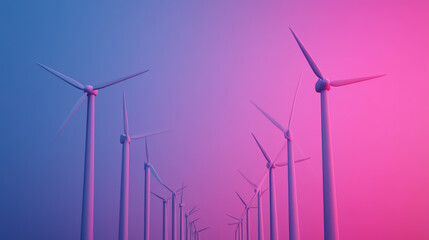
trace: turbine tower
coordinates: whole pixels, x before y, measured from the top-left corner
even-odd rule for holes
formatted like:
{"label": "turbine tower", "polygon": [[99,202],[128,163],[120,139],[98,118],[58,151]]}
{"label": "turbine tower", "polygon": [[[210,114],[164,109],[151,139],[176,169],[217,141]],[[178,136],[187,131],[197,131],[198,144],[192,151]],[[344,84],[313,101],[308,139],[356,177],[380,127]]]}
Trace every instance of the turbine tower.
{"label": "turbine tower", "polygon": [[238,171],[243,178],[253,187],[255,195],[256,193],[257,195],[258,207],[258,240],[263,240],[264,238],[263,221],[262,202],[262,196],[268,189],[263,190],[265,191],[261,191],[256,184],[251,181],[240,171]]}
{"label": "turbine tower", "polygon": [[179,205],[179,235],[180,240],[183,240],[183,232],[184,234],[183,227],[183,206],[184,208],[183,199],[183,192],[184,186],[182,183],[181,198]]}
{"label": "turbine tower", "polygon": [[384,76],[385,75],[378,75],[351,79],[331,81],[324,77],[317,65],[291,28],[290,30],[299,46],[307,61],[315,74],[318,78],[315,87],[316,92],[320,93],[321,99],[321,114],[322,136],[322,158],[323,180],[323,195],[324,217],[324,240],[339,240],[338,219],[336,195],[334,172],[330,131],[328,95],[327,94],[331,86],[338,87],[368,80]]}
{"label": "turbine tower", "polygon": [[166,240],[167,240],[167,208],[167,204],[169,199],[164,198],[158,195],[153,192],[151,192],[152,194],[163,201],[163,223],[162,227],[163,235],[162,234],[163,238],[161,239]]}
{"label": "turbine tower", "polygon": [[289,117],[288,125],[286,129],[279,123],[273,118],[264,111],[257,105],[254,102],[253,105],[267,118],[278,128],[282,131],[287,141],[288,159],[288,193],[289,225],[289,240],[299,240],[300,238],[299,220],[298,211],[297,193],[296,186],[296,181],[295,164],[293,152],[292,141],[292,133],[290,127],[297,94],[299,86],[301,80],[301,76],[300,76],[296,89],[291,110]]}
{"label": "turbine tower", "polygon": [[250,206],[248,206],[241,196],[240,196],[237,191],[236,193],[237,195],[240,200],[243,204],[245,209],[246,221],[246,239],[249,240],[250,240],[250,236],[249,221],[249,212]]}
{"label": "turbine tower", "polygon": [[94,210],[94,142],[95,136],[94,132],[95,102],[95,98],[98,94],[98,90],[102,89],[137,76],[147,72],[148,70],[141,72],[116,80],[93,86],[90,85],[84,86],[78,81],[44,65],[39,63],[40,66],[54,75],[58,77],[74,87],[84,92],[75,105],[63,124],[57,136],[61,133],[64,128],[82,104],[88,95],[87,119],[86,126],[85,160],[84,171],[83,202],[82,200],[81,230],[81,240],[93,240]]}
{"label": "turbine tower", "polygon": [[144,200],[144,240],[148,240],[150,235],[149,233],[150,227],[150,178],[151,174],[153,174],[155,178],[160,184],[168,189],[169,189],[161,180],[155,169],[153,167],[149,162],[148,148],[147,143],[147,137],[145,137],[145,150],[146,154],[145,171],[145,179]]}
{"label": "turbine tower", "polygon": [[122,158],[121,181],[120,209],[119,226],[119,240],[128,240],[128,227],[129,205],[129,146],[132,139],[139,139],[160,133],[162,132],[157,132],[146,134],[130,136],[129,131],[128,119],[126,103],[125,92],[124,91],[123,100],[123,113],[124,129],[124,133],[120,137],[120,142],[122,145]]}
{"label": "turbine tower", "polygon": [[237,227],[239,228],[238,231],[239,232],[238,235],[240,240],[244,240],[243,222],[243,219],[242,218],[238,218],[233,216],[229,214],[225,214],[229,217],[233,219],[239,221],[237,222],[238,226]]}
{"label": "turbine tower", "polygon": [[193,214],[199,210],[195,208],[197,207],[195,206],[187,213],[185,213],[185,227],[186,225],[185,229],[186,227],[185,233],[186,237],[184,238],[187,240],[189,239],[189,234],[188,227],[189,223],[188,222],[188,218]]}
{"label": "turbine tower", "polygon": [[[275,161],[273,162],[260,144],[259,142],[253,133],[252,134],[252,135],[258,146],[265,158],[267,162],[267,168],[269,171],[269,181],[270,203],[270,240],[277,240],[278,238],[278,230],[277,215],[277,211],[276,196],[275,187],[274,168],[278,166],[284,166],[285,164],[276,163]],[[281,150],[279,153],[280,154]]]}

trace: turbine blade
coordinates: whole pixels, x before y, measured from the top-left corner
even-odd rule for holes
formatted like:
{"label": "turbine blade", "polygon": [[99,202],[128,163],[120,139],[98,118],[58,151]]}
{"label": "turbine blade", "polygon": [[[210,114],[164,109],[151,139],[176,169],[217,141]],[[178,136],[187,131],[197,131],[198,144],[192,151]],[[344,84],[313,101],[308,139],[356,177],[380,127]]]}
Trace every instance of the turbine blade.
{"label": "turbine blade", "polygon": [[270,189],[268,188],[267,188],[261,192],[261,196],[268,190]]}
{"label": "turbine blade", "polygon": [[257,104],[252,101],[250,102],[269,120],[278,128],[283,132],[281,133],[285,133],[286,131],[280,123],[279,123],[273,118],[260,108]]}
{"label": "turbine blade", "polygon": [[277,163],[276,162],[280,156],[282,152],[286,149],[287,143],[284,143],[282,147],[276,157],[273,163]]}
{"label": "turbine blade", "polygon": [[225,214],[228,216],[236,220],[240,221],[242,220],[238,218],[228,214]]}
{"label": "turbine blade", "polygon": [[164,184],[157,173],[155,169],[150,164],[148,165],[151,171],[152,175],[154,175],[154,176],[159,183],[164,186]]}
{"label": "turbine blade", "polygon": [[228,223],[228,225],[238,225],[239,223],[240,222],[236,223]]}
{"label": "turbine blade", "polygon": [[384,74],[380,75],[378,75],[363,77],[351,79],[339,80],[335,80],[330,82],[330,85],[336,87],[342,86],[350,84],[356,83],[373,79],[378,78],[386,75]]}
{"label": "turbine blade", "polygon": [[85,100],[87,95],[86,91],[78,100],[75,104],[65,120],[61,126],[61,127],[58,132],[55,138],[57,138],[64,129],[74,115],[80,107]]}
{"label": "turbine blade", "polygon": [[290,129],[290,127],[292,119],[293,112],[295,104],[298,91],[302,77],[302,73],[301,72],[299,79],[298,84],[297,82],[297,86],[296,88],[294,97],[293,102],[291,109],[290,116],[289,115],[288,129]]}
{"label": "turbine blade", "polygon": [[182,186],[184,187],[178,189],[177,191],[176,189],[176,193],[179,193],[177,192],[181,191],[187,187],[187,185]]}
{"label": "turbine blade", "polygon": [[151,136],[160,134],[168,132],[168,130],[163,130],[165,131],[158,131],[144,134],[140,134],[129,137],[132,139],[139,139]]}
{"label": "turbine blade", "polygon": [[247,208],[247,204],[246,203],[243,199],[239,194],[240,193],[236,192],[237,195],[246,208]]}
{"label": "turbine blade", "polygon": [[204,228],[198,231],[199,232],[205,231],[206,230],[210,228],[211,227],[208,227]]}
{"label": "turbine blade", "polygon": [[82,84],[75,80],[70,77],[67,76],[59,72],[44,65],[40,63],[38,63],[38,65],[66,82],[71,85],[78,89],[83,90],[84,90],[84,86]]}
{"label": "turbine blade", "polygon": [[238,169],[239,174],[249,183],[252,187],[257,188],[257,185],[251,181],[239,170]]}
{"label": "turbine blade", "polygon": [[129,133],[128,119],[126,103],[125,90],[123,93],[123,113],[124,129],[125,135],[127,135],[128,137]]}
{"label": "turbine blade", "polygon": [[98,90],[121,82],[135,77],[147,72],[150,70],[145,70],[145,71],[134,74],[131,75],[117,80],[112,81],[98,85],[95,85],[94,88],[96,90]]}
{"label": "turbine blade", "polygon": [[264,156],[268,163],[271,163],[272,162],[268,155],[260,144],[259,142],[253,133],[252,134],[252,135],[258,146]]}
{"label": "turbine blade", "polygon": [[181,197],[180,205],[181,204],[183,203],[183,194],[184,184],[182,183]]}
{"label": "turbine blade", "polygon": [[149,160],[148,151],[147,141],[148,141],[146,137],[145,139],[145,149],[146,159],[146,163],[149,164]]}
{"label": "turbine blade", "polygon": [[160,198],[160,199],[165,201],[166,200],[162,197],[158,195],[151,191],[151,195],[152,194],[157,197]]}
{"label": "turbine blade", "polygon": [[292,33],[299,46],[305,57],[310,66],[315,74],[318,78],[322,79],[324,78],[320,70],[317,65],[303,45],[294,32],[290,27],[290,30]]}
{"label": "turbine blade", "polygon": [[306,157],[306,158],[295,160],[296,163],[299,162],[305,161],[311,159],[311,157]]}
{"label": "turbine blade", "polygon": [[282,166],[286,166],[289,164],[286,162],[280,162],[275,164],[277,165],[275,166],[284,167]]}

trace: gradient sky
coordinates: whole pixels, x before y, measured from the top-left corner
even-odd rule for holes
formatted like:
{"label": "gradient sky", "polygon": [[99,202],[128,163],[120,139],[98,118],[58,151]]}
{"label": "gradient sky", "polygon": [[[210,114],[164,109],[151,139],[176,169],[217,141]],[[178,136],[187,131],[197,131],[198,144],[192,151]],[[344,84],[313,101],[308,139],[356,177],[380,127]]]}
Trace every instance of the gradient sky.
{"label": "gradient sky", "polygon": [[[137,78],[100,91],[96,99],[95,186],[95,239],[117,239],[118,231],[121,148],[118,137],[122,132],[122,92],[126,90],[130,129],[133,134],[169,129],[169,133],[149,138],[150,161],[166,183],[175,189],[184,182],[187,186],[184,197],[187,211],[195,205],[200,209],[198,227],[212,227],[200,235],[202,239],[233,239],[233,230],[225,213],[240,215],[243,207],[233,192],[238,191],[246,200],[252,196],[252,190],[238,174],[238,168],[254,181],[259,181],[265,170],[265,162],[251,136],[253,131],[271,156],[275,156],[284,142],[283,135],[249,103],[253,100],[282,123],[287,122],[298,75],[303,73],[292,126],[296,142],[303,151],[295,151],[297,157],[312,156],[311,160],[296,165],[301,234],[302,239],[323,239],[323,225],[320,114],[320,99],[314,88],[316,79],[288,29],[292,26],[327,78],[338,79],[385,73],[386,77],[350,86],[332,89],[329,93],[340,232],[341,239],[429,239],[429,150],[427,146],[429,137],[429,5],[428,1],[258,1],[98,1],[4,1],[0,1],[0,73],[2,93],[0,97],[0,129],[3,136],[0,140],[0,239],[78,239],[80,233],[86,105],[81,108],[60,136],[54,141],[58,129],[81,93],[35,64],[43,63],[86,84],[100,83],[146,69],[151,71]],[[130,240],[143,238],[144,141],[134,141],[130,149]],[[287,168],[276,170],[280,237],[287,238]],[[151,209],[151,234],[154,240],[161,237],[161,202],[153,197]],[[264,195],[265,232],[268,237],[268,195]],[[154,191],[167,196],[168,192],[152,181]],[[256,210],[250,217],[256,238]],[[279,158],[286,161],[286,151]]]}

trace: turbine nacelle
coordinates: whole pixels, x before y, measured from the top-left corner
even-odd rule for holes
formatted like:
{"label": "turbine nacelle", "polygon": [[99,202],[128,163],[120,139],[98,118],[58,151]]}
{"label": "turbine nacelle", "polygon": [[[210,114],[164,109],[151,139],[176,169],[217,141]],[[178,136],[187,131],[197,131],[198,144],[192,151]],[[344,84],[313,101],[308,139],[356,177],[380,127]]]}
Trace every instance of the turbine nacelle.
{"label": "turbine nacelle", "polygon": [[330,90],[331,86],[330,81],[327,79],[318,79],[318,80],[315,85],[315,88],[316,92],[320,92],[319,93],[323,91],[327,91]]}
{"label": "turbine nacelle", "polygon": [[127,135],[123,134],[120,136],[120,143],[122,144],[126,143],[130,143],[131,142],[131,138]]}
{"label": "turbine nacelle", "polygon": [[290,141],[292,141],[293,138],[292,135],[291,131],[288,129],[284,134],[285,138]]}
{"label": "turbine nacelle", "polygon": [[271,168],[273,169],[277,166],[271,162],[267,162],[266,166],[267,166],[268,169],[272,169]]}
{"label": "turbine nacelle", "polygon": [[94,90],[94,87],[90,85],[88,85],[84,87],[84,93],[85,91],[88,95],[92,95],[97,96],[98,94],[98,90]]}

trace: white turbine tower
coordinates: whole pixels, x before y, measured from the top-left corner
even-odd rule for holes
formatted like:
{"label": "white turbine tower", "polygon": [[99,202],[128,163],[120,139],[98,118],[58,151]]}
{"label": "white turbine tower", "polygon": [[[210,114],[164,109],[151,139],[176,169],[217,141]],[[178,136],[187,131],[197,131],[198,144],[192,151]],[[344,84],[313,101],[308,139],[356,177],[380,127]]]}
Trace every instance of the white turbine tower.
{"label": "white turbine tower", "polygon": [[182,240],[183,240],[184,236],[183,225],[183,206],[184,208],[183,199],[183,192],[184,186],[182,183],[181,198],[179,205],[179,239]]}
{"label": "white turbine tower", "polygon": [[[237,222],[238,226],[238,237],[240,240],[244,240],[243,222],[243,218],[238,218],[233,216],[229,214],[225,214],[229,217],[233,219],[239,221]],[[232,225],[231,223],[230,225]]]}
{"label": "white turbine tower", "polygon": [[186,228],[185,233],[186,237],[184,238],[187,240],[189,239],[189,235],[188,226],[189,226],[188,219],[191,215],[198,211],[198,208],[197,210],[195,205],[188,213],[185,213],[185,224]]}
{"label": "white turbine tower", "polygon": [[195,240],[200,240],[199,235],[201,232],[206,230],[210,228],[211,227],[205,227],[205,228],[198,230],[195,229],[196,236],[195,234],[196,238]]}
{"label": "white turbine tower", "polygon": [[245,209],[246,221],[246,239],[249,240],[250,240],[250,235],[249,218],[249,213],[250,205],[246,204],[246,203],[242,197],[240,196],[238,192],[236,192],[237,195],[240,200],[243,204]]}
{"label": "white turbine tower", "polygon": [[81,240],[93,240],[94,210],[94,135],[95,96],[98,96],[98,90],[102,89],[137,76],[147,72],[148,70],[141,72],[116,80],[93,86],[90,85],[84,86],[79,82],[42,64],[38,63],[41,67],[63,80],[74,87],[84,92],[75,105],[63,124],[57,136],[58,136],[82,104],[88,95],[87,119],[86,128],[85,161],[84,170],[83,202],[82,203],[81,228]]}
{"label": "white turbine tower", "polygon": [[[278,231],[277,214],[276,193],[275,187],[274,168],[278,166],[284,166],[287,164],[283,163],[276,163],[276,161],[272,161],[259,142],[253,133],[252,134],[252,135],[267,162],[267,168],[269,171],[269,181],[270,203],[270,240],[277,240],[278,238]],[[280,151],[278,155],[279,155],[281,151]]]}
{"label": "white turbine tower", "polygon": [[253,103],[254,106],[278,128],[282,131],[287,141],[288,159],[288,198],[289,220],[289,240],[299,240],[300,238],[298,207],[297,196],[296,183],[295,164],[292,143],[292,133],[290,128],[292,119],[293,112],[296,100],[298,90],[301,79],[300,76],[295,93],[291,110],[289,117],[289,121],[286,129],[279,123],[273,118],[264,111],[257,105]]}
{"label": "white turbine tower", "polygon": [[151,192],[152,194],[163,201],[163,222],[162,229],[163,235],[162,239],[165,240],[167,240],[168,237],[167,232],[167,204],[169,199],[164,198],[159,195],[158,195],[153,192]]}
{"label": "white turbine tower", "polygon": [[144,240],[148,240],[150,235],[149,233],[150,227],[150,178],[151,174],[153,174],[156,180],[163,186],[169,190],[170,190],[162,181],[156,171],[153,167],[149,162],[148,148],[147,143],[147,137],[145,137],[145,150],[146,154],[145,173],[145,179],[144,200]]}
{"label": "white turbine tower", "polygon": [[321,99],[321,114],[322,136],[322,158],[323,180],[323,194],[324,216],[324,240],[339,240],[338,220],[336,194],[333,162],[331,142],[329,116],[329,111],[328,98],[327,94],[331,86],[338,87],[368,80],[384,76],[385,75],[378,75],[351,79],[331,81],[324,77],[315,62],[305,48],[292,29],[290,29],[302,52],[313,71],[318,78],[315,87],[316,92],[320,93]]}
{"label": "white turbine tower", "polygon": [[129,146],[132,139],[139,139],[160,133],[162,132],[157,132],[139,135],[130,136],[129,133],[128,117],[126,103],[125,93],[124,91],[123,100],[123,113],[124,129],[124,133],[120,137],[120,142],[123,146],[122,155],[121,182],[120,208],[119,229],[119,240],[128,240],[128,227],[129,205]]}
{"label": "white turbine tower", "polygon": [[263,190],[265,191],[261,191],[256,184],[251,181],[240,171],[238,171],[243,178],[254,188],[254,193],[257,194],[258,207],[258,240],[263,240],[264,238],[263,222],[262,201],[262,196],[268,189]]}

